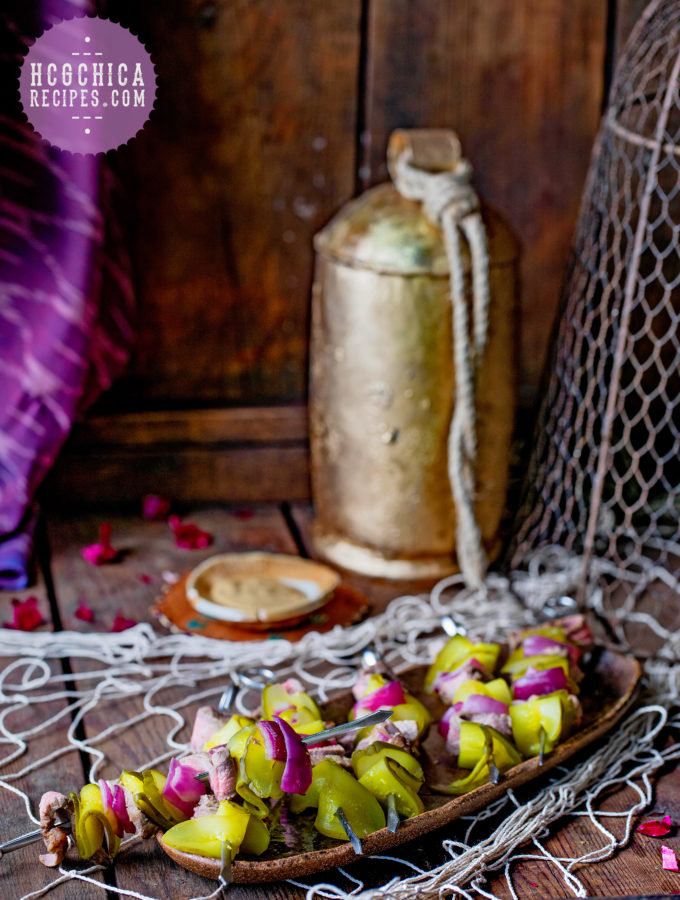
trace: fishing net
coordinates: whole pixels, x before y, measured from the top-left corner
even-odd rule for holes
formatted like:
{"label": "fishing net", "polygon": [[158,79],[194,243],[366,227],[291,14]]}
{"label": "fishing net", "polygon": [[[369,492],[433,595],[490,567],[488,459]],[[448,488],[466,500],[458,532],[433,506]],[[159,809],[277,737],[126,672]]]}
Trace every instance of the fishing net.
{"label": "fishing net", "polygon": [[[395,671],[432,660],[443,639],[439,617],[447,615],[482,639],[503,638],[510,630],[545,620],[554,598],[574,589],[581,570],[581,560],[556,547],[537,554],[527,571],[508,577],[490,574],[481,588],[464,588],[462,575],[445,579],[427,596],[401,596],[383,613],[350,628],[337,628],[328,634],[310,633],[297,643],[281,640],[229,645],[196,635],[158,635],[150,625],[139,625],[121,634],[99,635],[96,647],[91,636],[73,632],[42,634],[0,632],[0,655],[18,657],[0,673],[0,790],[15,795],[8,808],[25,811],[26,831],[34,821],[41,789],[72,790],[64,763],[72,755],[84,754],[90,760],[89,779],[114,778],[122,768],[160,766],[185,751],[196,706],[216,702],[234,672],[266,662],[283,678],[296,675],[320,701],[354,684],[364,648],[375,647]],[[648,685],[641,702],[620,723],[613,735],[571,766],[557,768],[538,783],[506,794],[480,811],[453,823],[427,846],[425,867],[418,842],[354,865],[294,882],[308,900],[323,897],[362,900],[437,900],[454,895],[489,898],[489,876],[504,875],[514,898],[513,864],[527,858],[552,869],[564,883],[567,895],[587,896],[582,867],[607,858],[628,842],[637,817],[652,801],[651,775],[680,755],[680,743],[658,743],[662,729],[680,728],[680,717],[672,712],[680,690],[680,665],[660,660],[647,662]],[[37,862],[37,846],[21,852],[33,855],[32,876],[36,887],[25,898],[54,894],[61,896],[117,895],[162,900],[164,893],[158,893],[159,865],[168,876],[160,849],[141,856],[139,838],[126,839],[116,860],[116,883],[100,867],[68,857],[58,869],[46,870]],[[588,850],[572,858],[554,854],[546,841],[550,825],[567,816],[580,816],[581,837]],[[221,888],[178,869],[176,896],[198,900],[220,896]],[[619,813],[603,802],[614,788],[629,786],[634,800]],[[148,759],[130,759],[135,733],[157,752]],[[45,756],[40,735],[61,726],[62,741]],[[237,695],[236,709],[253,713],[260,696],[252,691]],[[131,865],[146,888],[141,892],[121,882]],[[12,853],[1,861],[3,868],[27,862]],[[69,660],[69,669],[59,671],[59,659]],[[31,727],[22,726],[31,712]]]}
{"label": "fishing net", "polygon": [[602,578],[602,608],[620,633],[654,627],[657,620],[672,628],[680,625],[680,605],[676,599],[676,578],[680,569],[680,328],[680,177],[680,93],[680,5],[672,0],[657,0],[646,9],[623,54],[594,151],[585,190],[553,353],[512,554],[513,565],[520,565],[539,548],[555,542],[584,558],[578,594],[584,602],[587,573],[595,555],[610,562]]}

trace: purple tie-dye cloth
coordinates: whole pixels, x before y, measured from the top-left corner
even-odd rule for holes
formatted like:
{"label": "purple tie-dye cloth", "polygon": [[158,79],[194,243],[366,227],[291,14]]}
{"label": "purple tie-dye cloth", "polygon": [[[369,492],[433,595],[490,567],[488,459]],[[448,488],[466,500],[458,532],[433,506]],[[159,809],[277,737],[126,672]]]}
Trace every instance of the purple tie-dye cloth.
{"label": "purple tie-dye cloth", "polygon": [[36,528],[39,512],[37,507],[31,507],[28,511],[17,530],[14,534],[3,537],[0,547],[0,588],[6,590],[19,590],[27,587],[31,579],[32,570],[29,566],[32,554],[34,533]]}
{"label": "purple tie-dye cloth", "polygon": [[[125,364],[131,340],[132,293],[127,255],[109,206],[115,183],[104,157],[74,155],[51,148],[26,125],[17,107],[0,116],[0,457],[0,588],[16,589],[28,585],[28,561],[31,545],[30,511],[37,488],[52,465],[78,414],[98,396]],[[29,41],[24,36],[37,36],[46,25],[89,10],[89,4],[59,0],[34,4],[19,0],[0,13],[0,24],[4,27],[0,75],[6,84],[17,77],[19,61]]]}

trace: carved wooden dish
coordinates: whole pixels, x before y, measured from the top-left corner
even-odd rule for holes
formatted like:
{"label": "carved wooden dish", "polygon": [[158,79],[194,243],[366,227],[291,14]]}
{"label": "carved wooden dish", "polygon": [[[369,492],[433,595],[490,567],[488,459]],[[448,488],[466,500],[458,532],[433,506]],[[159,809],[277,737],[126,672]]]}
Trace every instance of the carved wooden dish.
{"label": "carved wooden dish", "polygon": [[[461,797],[451,798],[428,789],[428,784],[443,784],[461,776],[463,772],[442,759],[446,756],[444,742],[437,732],[436,723],[445,709],[436,697],[423,693],[422,686],[427,667],[421,666],[399,675],[405,687],[429,707],[435,721],[423,745],[420,759],[426,775],[426,782],[421,791],[425,809],[424,813],[402,822],[395,833],[383,829],[364,838],[362,844],[365,855],[382,852],[425,834],[479,809],[500,796],[509,788],[515,788],[541,776],[550,769],[561,764],[613,728],[633,702],[641,675],[641,669],[637,660],[606,650],[596,648],[587,667],[581,695],[584,716],[581,728],[544,759],[542,768],[536,758],[525,761],[504,773],[497,785],[486,784]],[[264,855],[256,858],[238,857],[231,867],[234,882],[268,882],[302,876],[351,863],[357,858],[350,843],[331,840],[317,833],[313,827],[316,810],[297,816],[289,815],[283,824],[275,815],[270,846]],[[209,878],[218,879],[220,861],[181,852],[166,846],[159,833],[157,842],[173,860],[191,871]],[[353,700],[350,692],[323,706],[326,719],[343,722]]]}

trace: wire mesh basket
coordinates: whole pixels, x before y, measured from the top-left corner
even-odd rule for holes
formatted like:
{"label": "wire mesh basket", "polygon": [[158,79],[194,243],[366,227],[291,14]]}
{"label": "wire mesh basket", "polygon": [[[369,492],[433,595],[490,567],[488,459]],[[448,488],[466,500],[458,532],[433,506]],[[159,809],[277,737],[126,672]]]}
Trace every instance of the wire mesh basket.
{"label": "wire mesh basket", "polygon": [[520,566],[541,547],[557,544],[584,558],[579,588],[583,599],[596,560],[604,610],[614,611],[621,626],[652,617],[671,627],[680,625],[680,603],[676,591],[680,568],[680,8],[677,0],[657,0],[648,6],[624,50],[591,160],[546,385],[513,544],[512,565]]}

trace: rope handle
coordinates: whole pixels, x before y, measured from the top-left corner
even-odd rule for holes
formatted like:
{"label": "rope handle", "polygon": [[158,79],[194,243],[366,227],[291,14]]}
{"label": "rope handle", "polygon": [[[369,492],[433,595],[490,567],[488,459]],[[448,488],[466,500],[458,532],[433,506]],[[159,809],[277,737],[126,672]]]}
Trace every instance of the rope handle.
{"label": "rope handle", "polygon": [[[475,393],[488,334],[489,286],[489,260],[485,228],[481,216],[479,198],[471,183],[472,166],[461,154],[459,141],[452,131],[398,131],[393,134],[388,152],[389,170],[396,188],[405,198],[422,202],[425,215],[435,224],[442,228],[449,265],[455,383],[455,401],[448,439],[448,474],[457,515],[456,532],[457,555],[461,571],[468,586],[479,587],[483,583],[487,562],[474,509],[477,447]],[[462,255],[461,238],[467,242],[471,260],[472,302],[468,302]],[[443,172],[430,169],[438,153],[448,158],[448,167]],[[414,145],[421,150],[418,166],[415,161]],[[472,313],[472,344],[470,338],[469,307]]]}

